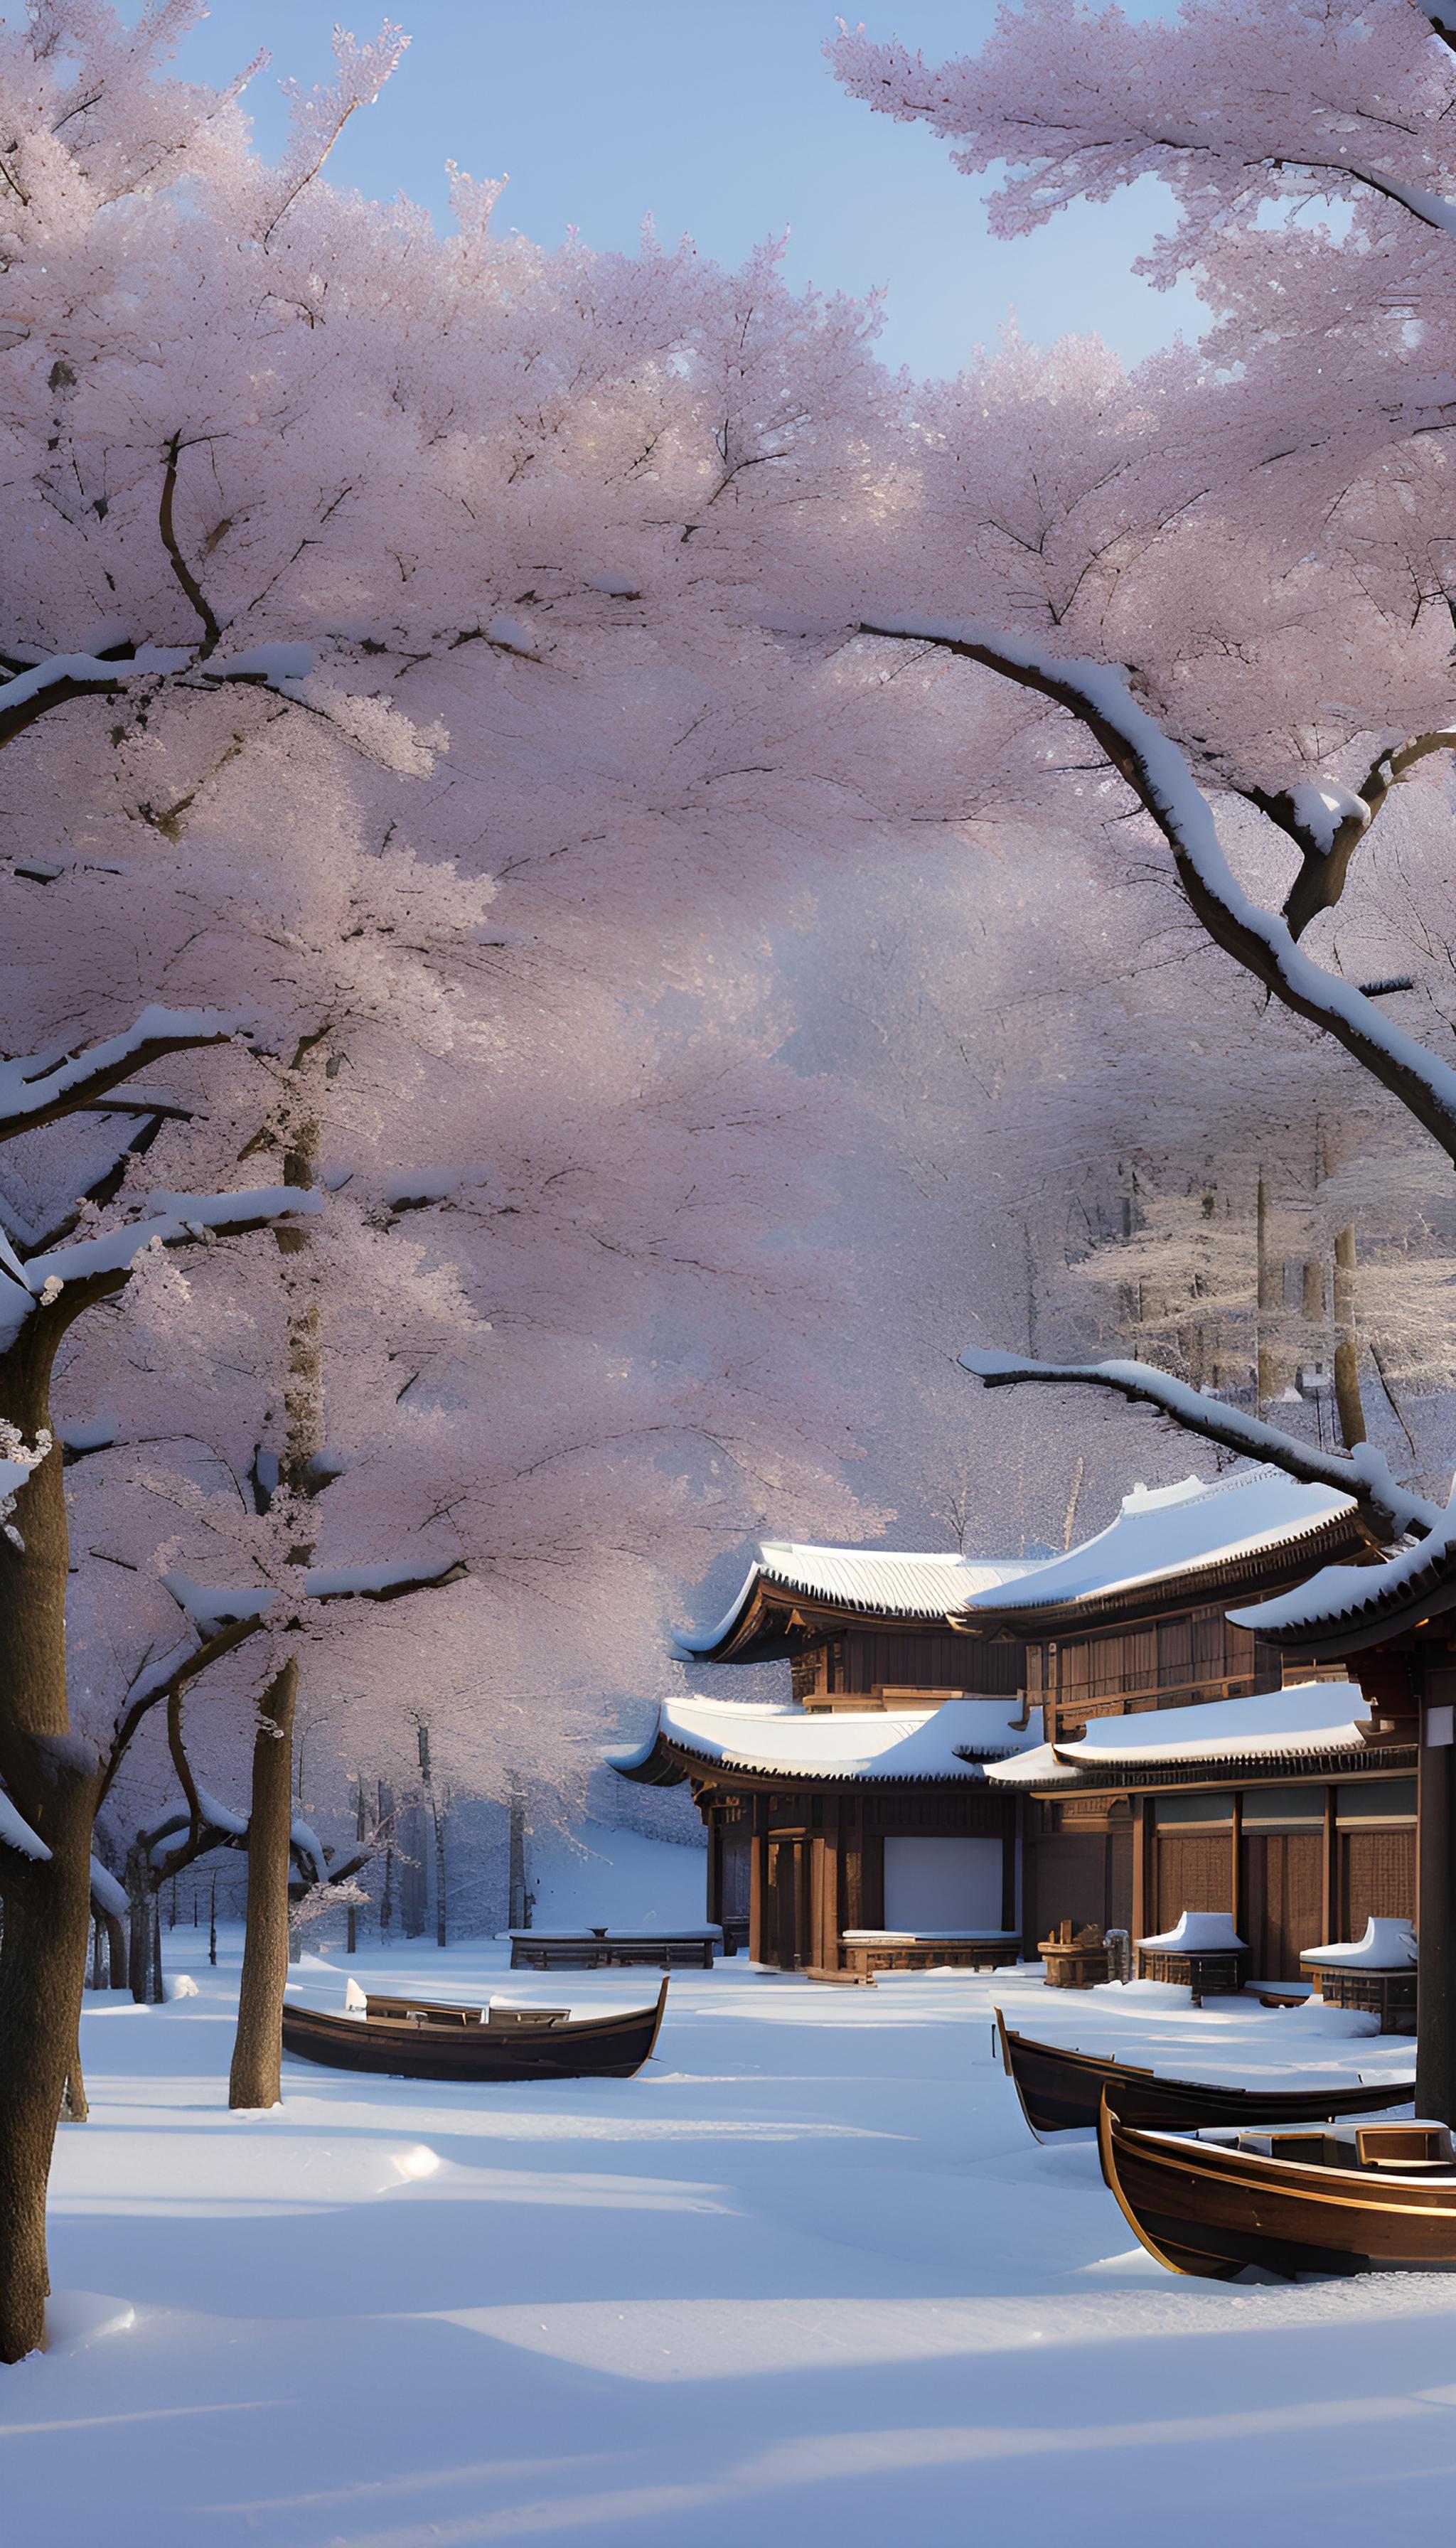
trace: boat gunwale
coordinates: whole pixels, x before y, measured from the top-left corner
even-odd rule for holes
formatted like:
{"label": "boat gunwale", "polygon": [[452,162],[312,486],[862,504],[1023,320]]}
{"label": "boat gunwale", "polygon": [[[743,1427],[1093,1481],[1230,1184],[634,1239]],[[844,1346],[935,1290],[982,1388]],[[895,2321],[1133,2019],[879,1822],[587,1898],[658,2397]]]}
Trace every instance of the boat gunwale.
{"label": "boat gunwale", "polygon": [[[1068,2131],[1099,2129],[1096,2111],[1082,2124],[1063,2124],[1043,2129],[1034,2119],[1026,2090],[1016,2070],[1012,2047],[1023,2048],[1034,2061],[1039,2055],[1052,2065],[1065,2064],[1083,2080],[1100,2080],[1104,2094],[1126,2084],[1135,2097],[1139,2084],[1169,2102],[1208,2100],[1214,2105],[1206,2119],[1207,2125],[1268,2122],[1272,2128],[1297,2128],[1301,2122],[1338,2122],[1383,2113],[1414,2096],[1414,2080],[1360,2081],[1358,2092],[1369,2097],[1368,2105],[1356,2101],[1357,2085],[1271,2087],[1182,2078],[1147,2067],[1120,2061],[1115,2055],[1091,2054],[1048,2044],[1007,2028],[1001,2008],[994,2008],[1003,2067],[1014,2084],[1028,2127],[1043,2143]],[[1278,2110],[1285,2099],[1300,2099],[1316,2110],[1302,2116]],[[1170,2120],[1166,2126],[1144,2125],[1138,2129],[1181,2129]],[[1195,2129],[1191,2114],[1185,2129]]]}
{"label": "boat gunwale", "polygon": [[[1456,2225],[1456,2164],[1447,2178],[1403,2177],[1395,2170],[1379,2170],[1379,2183],[1448,2197],[1447,2203],[1393,2203],[1321,2187],[1317,2180],[1333,2176],[1342,2184],[1348,2178],[1369,2187],[1377,2172],[1357,2167],[1338,2169],[1277,2158],[1270,2154],[1226,2149],[1221,2143],[1200,2140],[1196,2130],[1180,2136],[1124,2122],[1103,2098],[1103,2110],[1119,2133],[1137,2136],[1138,2154],[1163,2169],[1178,2168],[1180,2147],[1185,2168],[1190,2147],[1203,2159],[1210,2154],[1229,2163],[1208,2170],[1216,2181],[1252,2193],[1271,2181],[1262,2172],[1274,2168],[1305,2180],[1296,2187],[1286,2182],[1284,2189],[1330,2208],[1426,2218],[1446,2212]],[[1239,2174],[1240,2168],[1253,2168],[1253,2175]]]}

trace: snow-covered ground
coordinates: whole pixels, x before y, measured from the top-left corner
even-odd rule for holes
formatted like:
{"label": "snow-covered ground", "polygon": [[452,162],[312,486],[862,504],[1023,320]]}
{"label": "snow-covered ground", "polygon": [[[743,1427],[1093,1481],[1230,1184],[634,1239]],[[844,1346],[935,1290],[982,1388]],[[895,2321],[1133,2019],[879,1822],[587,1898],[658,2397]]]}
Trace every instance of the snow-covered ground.
{"label": "snow-covered ground", "polygon": [[[1266,2066],[1386,2075],[1410,2067],[1410,2044],[1325,2037],[1307,2019],[1159,1992],[1048,1994],[1036,1975],[891,1979],[866,1992],[720,1965],[675,1976],[658,2057],[636,2080],[489,2089],[371,2082],[291,2063],[281,2110],[230,2118],[225,2105],[237,1941],[215,1975],[182,1928],[165,1944],[201,1989],[156,2011],[91,1998],[83,2037],[94,2120],[60,2132],[54,2185],[52,2348],[0,2376],[0,2533],[11,2548],[438,2548],[554,2538],[607,2548],[742,2548],[746,2538],[833,2548],[1246,2548],[1399,2535],[1406,2548],[1448,2542],[1456,2462],[1456,2280],[1416,2276],[1231,2288],[1175,2279],[1135,2247],[1085,2142],[1038,2147],[992,2053],[992,1999],[1030,2032],[1144,2051],[1170,2068],[1243,2078]],[[504,1976],[502,1949],[417,1944],[353,1966],[364,1981],[607,2007],[650,1997],[651,1975]],[[340,2008],[344,1968],[309,1959],[299,1995]]]}

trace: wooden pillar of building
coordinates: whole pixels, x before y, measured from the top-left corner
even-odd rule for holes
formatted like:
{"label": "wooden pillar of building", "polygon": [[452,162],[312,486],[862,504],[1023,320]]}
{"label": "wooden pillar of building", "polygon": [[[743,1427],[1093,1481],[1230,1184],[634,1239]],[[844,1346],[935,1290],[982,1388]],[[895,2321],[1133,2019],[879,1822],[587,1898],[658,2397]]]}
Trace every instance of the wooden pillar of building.
{"label": "wooden pillar of building", "polygon": [[837,1808],[832,1805],[826,1830],[814,1836],[811,1845],[811,1882],[812,1904],[809,1953],[806,1960],[821,1968],[838,1969],[841,1959],[838,1919],[839,1879],[839,1824]]}
{"label": "wooden pillar of building", "polygon": [[1234,1788],[1231,1801],[1230,1845],[1231,1849],[1230,1883],[1230,1901],[1234,1933],[1240,1937],[1244,1936],[1244,1919],[1247,1908],[1243,1866],[1242,1832],[1242,1792]]}
{"label": "wooden pillar of building", "polygon": [[721,1925],[723,1893],[722,1871],[723,1850],[723,1826],[720,1810],[701,1795],[698,1803],[707,1805],[707,1864],[705,1917],[708,1926]]}
{"label": "wooden pillar of building", "polygon": [[864,1819],[863,1800],[857,1792],[842,1809],[845,1818],[842,1827],[843,1876],[843,1924],[846,1929],[855,1930],[866,1926],[864,1907]]}
{"label": "wooden pillar of building", "polygon": [[1147,1798],[1139,1794],[1132,1798],[1133,1816],[1133,1903],[1132,1918],[1134,1939],[1153,1932],[1154,1925],[1149,1916],[1149,1862],[1151,1819]]}
{"label": "wooden pillar of building", "polygon": [[812,1949],[813,1888],[811,1882],[815,1850],[807,1831],[795,1835],[792,1866],[794,1934],[792,1959],[793,1968],[800,1969],[815,1960]]}
{"label": "wooden pillar of building", "polygon": [[1001,1930],[1008,1933],[1017,1927],[1017,1849],[1020,1814],[1015,1802],[1011,1811],[1006,1814],[1002,1835]]}
{"label": "wooden pillar of building", "polygon": [[750,1909],[748,1953],[751,1961],[764,1961],[765,1925],[768,1873],[767,1816],[763,1796],[754,1796],[752,1811]]}
{"label": "wooden pillar of building", "polygon": [[1332,1784],[1325,1784],[1323,1791],[1322,1857],[1321,1864],[1321,1893],[1323,1932],[1321,1943],[1338,1940],[1340,1912],[1339,1893],[1338,1832],[1336,1818],[1336,1790]]}
{"label": "wooden pillar of building", "polygon": [[1452,1828],[1456,1813],[1452,1779],[1456,1779],[1456,1743],[1453,1739],[1453,1704],[1456,1700],[1456,1671],[1437,1669],[1427,1673],[1418,1763],[1417,1853],[1417,1925],[1419,1941],[1416,2110],[1423,2116],[1448,2123],[1456,2122],[1456,1902],[1453,1897]]}

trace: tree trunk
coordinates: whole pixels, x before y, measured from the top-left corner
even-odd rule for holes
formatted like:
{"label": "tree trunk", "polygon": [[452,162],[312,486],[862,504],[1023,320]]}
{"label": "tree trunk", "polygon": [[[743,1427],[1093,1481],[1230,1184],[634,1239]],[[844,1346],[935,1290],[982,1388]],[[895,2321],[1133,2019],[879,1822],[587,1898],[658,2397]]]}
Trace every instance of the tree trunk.
{"label": "tree trunk", "polygon": [[128,1856],[125,1878],[129,1901],[128,1986],[135,2001],[141,2006],[153,2004],[161,1999],[153,1953],[153,1921],[154,1901],[144,1840],[139,1835]]}
{"label": "tree trunk", "polygon": [[528,1921],[525,1863],[525,1799],[518,1781],[512,1778],[509,1790],[508,1813],[507,1927],[512,1930],[527,1927]]}
{"label": "tree trunk", "polygon": [[248,1900],[237,2027],[229,2082],[230,2109],[267,2108],[281,2102],[281,2022],[289,1959],[289,1882],[292,1812],[292,1743],[298,1680],[297,1660],[289,1659],[259,1699],[260,1721],[254,1743],[248,1844]]}
{"label": "tree trunk", "polygon": [[124,1924],[117,1913],[107,1912],[100,1915],[98,1924],[104,1931],[107,1944],[108,1987],[114,1991],[125,1991],[129,1988],[127,1940]]}
{"label": "tree trunk", "polygon": [[1282,1297],[1282,1268],[1276,1270],[1270,1256],[1267,1231],[1268,1196],[1263,1170],[1259,1172],[1256,1194],[1256,1299],[1257,1320],[1255,1413],[1262,1416],[1267,1406],[1278,1396],[1281,1386],[1280,1368],[1272,1331]]}
{"label": "tree trunk", "polygon": [[[295,1655],[284,1664],[262,1695],[253,1753],[244,1947],[236,2035],[229,2081],[229,2106],[237,2110],[270,2107],[281,2102],[281,2022],[292,1945],[290,1895],[294,1738],[300,1665]],[[307,1276],[308,1238],[300,1228],[281,1227],[273,1234],[284,1263],[284,1289],[288,1302],[288,1368],[284,1394],[285,1442],[279,1470],[282,1483],[299,1496],[315,1492],[314,1463],[322,1447],[321,1348],[318,1304]],[[297,1118],[283,1159],[284,1183],[310,1189],[318,1168],[318,1125],[311,1119]],[[313,1556],[313,1533],[290,1549],[291,1563],[305,1566]]]}
{"label": "tree trunk", "polygon": [[[0,2361],[16,2361],[42,2344],[48,2280],[46,2241],[46,2194],[53,2139],[80,2017],[90,1921],[90,1863],[100,1767],[91,1748],[70,1734],[66,1697],[65,1610],[68,1541],[61,1457],[56,1447],[33,1471],[16,1507],[16,1541],[0,1538],[0,1649],[6,1666],[0,1687],[0,1770],[12,1801],[50,1853],[41,1862],[5,1852],[5,1939],[0,1960]],[[0,1365],[0,1405],[30,1443],[49,1426],[47,1380],[61,1324],[38,1308]]]}
{"label": "tree trunk", "polygon": [[[356,1840],[362,1843],[366,1836],[366,1821],[363,1778],[359,1776],[356,1780]],[[347,1909],[346,1932],[346,1955],[351,1958],[357,1952],[357,1940],[356,1906],[351,1903]]]}
{"label": "tree trunk", "polygon": [[89,2108],[79,2048],[79,2030],[71,2052],[63,2087],[58,2121],[73,2123],[83,2123],[89,2119]]}
{"label": "tree trunk", "polygon": [[1353,1225],[1342,1229],[1336,1236],[1333,1299],[1335,1333],[1334,1375],[1337,1411],[1344,1448],[1350,1451],[1367,1438],[1358,1372],[1358,1349],[1355,1334],[1356,1234]]}
{"label": "tree trunk", "polygon": [[[1419,1951],[1415,2107],[1417,2114],[1456,2125],[1456,1892],[1453,1888],[1452,1848],[1456,1803],[1456,1747],[1449,1739],[1436,1745],[1428,1744],[1429,1710],[1422,1708],[1419,1752],[1417,1912]],[[1438,1686],[1446,1687],[1451,1677],[1441,1674]]]}
{"label": "tree trunk", "polygon": [[421,1723],[417,1728],[417,1750],[423,1785],[432,1821],[434,1844],[437,1947],[443,1951],[447,1943],[447,1925],[445,1883],[445,1854],[443,1818],[433,1779],[428,1729]]}

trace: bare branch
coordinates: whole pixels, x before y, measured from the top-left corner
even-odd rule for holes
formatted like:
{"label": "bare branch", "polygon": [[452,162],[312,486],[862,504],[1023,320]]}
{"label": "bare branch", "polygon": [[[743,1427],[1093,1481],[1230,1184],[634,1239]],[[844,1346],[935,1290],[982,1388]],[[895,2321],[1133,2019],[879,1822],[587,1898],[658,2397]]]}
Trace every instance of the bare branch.
{"label": "bare branch", "polygon": [[185,559],[176,535],[174,520],[174,507],[179,456],[183,446],[180,432],[175,431],[167,448],[158,515],[158,531],[174,576],[204,629],[204,642],[198,652],[198,662],[204,662],[215,649],[222,636],[222,628],[202,588]]}
{"label": "bare branch", "polygon": [[106,1758],[97,1802],[98,1813],[116,1777],[136,1731],[151,1711],[160,1704],[171,1706],[174,1696],[181,1697],[190,1683],[263,1626],[262,1615],[228,1622],[187,1649],[175,1662],[163,1658],[163,1668],[145,1670],[132,1683],[129,1698],[116,1724]]}

